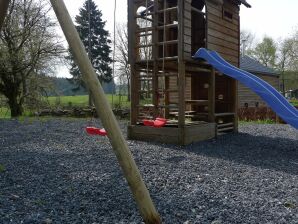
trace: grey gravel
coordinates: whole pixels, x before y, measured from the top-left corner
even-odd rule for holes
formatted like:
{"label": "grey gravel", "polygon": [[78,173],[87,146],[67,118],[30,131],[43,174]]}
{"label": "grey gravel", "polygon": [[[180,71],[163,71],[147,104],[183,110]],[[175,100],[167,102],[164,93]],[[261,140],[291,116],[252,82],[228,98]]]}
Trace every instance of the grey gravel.
{"label": "grey gravel", "polygon": [[[130,147],[164,223],[211,223],[215,224],[230,223],[277,223],[298,224],[298,131],[287,125],[251,125],[240,125],[240,133],[221,136],[216,139],[190,145],[186,147],[136,141],[127,141]],[[92,137],[85,134],[84,127],[89,123],[85,120],[67,119],[51,119],[47,120],[29,120],[20,122],[15,120],[0,120],[0,223],[41,223],[46,224],[59,223],[143,223],[138,210],[106,137]],[[125,122],[120,122],[121,127],[126,133]]]}

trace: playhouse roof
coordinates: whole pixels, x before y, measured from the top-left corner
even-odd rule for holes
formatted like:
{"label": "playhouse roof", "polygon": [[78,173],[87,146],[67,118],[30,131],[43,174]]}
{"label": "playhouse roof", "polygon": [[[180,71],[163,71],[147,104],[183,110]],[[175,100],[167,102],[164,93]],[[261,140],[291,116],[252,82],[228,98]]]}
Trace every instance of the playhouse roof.
{"label": "playhouse roof", "polygon": [[241,56],[240,61],[240,67],[241,69],[251,73],[263,74],[266,75],[279,76],[279,74],[271,68],[265,66],[260,63],[256,60],[250,57],[245,55],[246,56]]}
{"label": "playhouse roof", "polygon": [[240,3],[244,4],[246,7],[251,8],[251,5],[245,0],[240,0]]}

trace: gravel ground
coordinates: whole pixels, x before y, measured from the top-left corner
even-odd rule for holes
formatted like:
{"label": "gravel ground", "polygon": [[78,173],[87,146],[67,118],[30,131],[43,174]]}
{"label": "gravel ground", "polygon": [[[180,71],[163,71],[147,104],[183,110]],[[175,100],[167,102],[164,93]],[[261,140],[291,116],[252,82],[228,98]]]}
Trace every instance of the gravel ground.
{"label": "gravel ground", "polygon": [[[134,141],[127,141],[130,147],[164,223],[210,223],[214,224],[225,223],[298,223],[298,131],[286,125],[241,125],[239,134],[222,136],[216,139],[183,147]],[[63,119],[51,119],[38,121],[0,121],[0,223],[64,223],[141,223],[142,221],[130,192],[106,137],[89,137],[83,132],[87,120]],[[125,133],[125,122],[121,122],[121,127]]]}

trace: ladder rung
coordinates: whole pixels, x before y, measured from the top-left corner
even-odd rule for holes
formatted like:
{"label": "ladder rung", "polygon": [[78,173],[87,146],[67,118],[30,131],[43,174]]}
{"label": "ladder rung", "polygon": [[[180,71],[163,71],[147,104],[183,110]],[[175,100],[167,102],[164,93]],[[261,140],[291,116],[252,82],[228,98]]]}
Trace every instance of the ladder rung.
{"label": "ladder rung", "polygon": [[157,60],[161,61],[166,60],[164,61],[178,60],[178,56],[174,56],[170,57],[160,58]]}
{"label": "ladder rung", "polygon": [[139,78],[139,81],[153,81],[152,78]]}
{"label": "ladder rung", "polygon": [[178,40],[172,40],[168,41],[158,42],[158,45],[167,45],[174,44],[178,44]]}
{"label": "ladder rung", "polygon": [[152,93],[154,91],[152,90],[140,90],[137,92],[142,93]]}
{"label": "ladder rung", "polygon": [[222,128],[230,126],[234,126],[234,123],[232,122],[230,123],[218,124],[217,126],[218,128]]}
{"label": "ladder rung", "polygon": [[[178,105],[158,105],[157,108],[178,108]],[[152,104],[147,104],[149,105],[137,105],[138,108],[152,108],[156,107]]]}
{"label": "ladder rung", "polygon": [[152,104],[146,104],[144,105],[137,105],[137,107],[142,108],[151,108],[156,107]]}
{"label": "ladder rung", "polygon": [[185,102],[188,104],[190,104],[203,105],[203,106],[208,105],[209,101],[207,100],[186,100]]}
{"label": "ladder rung", "polygon": [[164,26],[158,26],[157,29],[160,30],[164,29],[165,28],[169,28],[167,29],[172,28],[178,27],[178,23],[174,23],[176,24],[168,24]]}
{"label": "ladder rung", "polygon": [[152,27],[148,27],[146,28],[138,28],[136,31],[136,33],[141,33],[150,32],[154,30],[154,28]]}
{"label": "ladder rung", "polygon": [[171,11],[178,10],[178,8],[176,5],[175,7],[167,8],[160,10],[157,11],[157,13],[162,13]]}
{"label": "ladder rung", "polygon": [[160,73],[159,72],[158,77],[177,77],[178,75],[178,73]]}
{"label": "ladder rung", "polygon": [[234,113],[216,113],[215,115],[216,117],[227,116],[233,116],[236,114]]}
{"label": "ladder rung", "polygon": [[149,32],[151,33],[147,33],[141,34],[142,33],[138,34],[139,37],[143,37],[150,36],[153,34],[150,30]]}
{"label": "ladder rung", "polygon": [[176,89],[159,89],[158,92],[177,92],[180,90]]}
{"label": "ladder rung", "polygon": [[137,45],[136,48],[142,48],[151,47],[155,45],[153,44],[148,44],[146,45]]}
{"label": "ladder rung", "polygon": [[158,108],[171,108],[169,109],[174,108],[178,108],[178,105],[159,105]]}
{"label": "ladder rung", "polygon": [[234,130],[234,127],[228,127],[226,128],[218,129],[218,133],[226,131]]}

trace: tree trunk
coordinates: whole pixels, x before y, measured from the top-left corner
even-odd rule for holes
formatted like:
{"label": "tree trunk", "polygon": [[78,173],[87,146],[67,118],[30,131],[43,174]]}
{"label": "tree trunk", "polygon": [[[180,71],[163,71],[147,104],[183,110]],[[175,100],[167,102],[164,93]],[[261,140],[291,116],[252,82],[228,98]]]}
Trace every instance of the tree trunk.
{"label": "tree trunk", "polygon": [[131,97],[130,88],[131,90],[130,85],[130,81],[128,78],[127,87],[127,92],[128,90],[127,95],[128,93],[127,97],[127,101],[130,102],[131,98],[130,95]]}
{"label": "tree trunk", "polygon": [[17,97],[13,96],[11,97],[10,97],[8,102],[11,112],[11,117],[14,118],[21,116],[23,112],[23,109],[21,104],[17,102]]}

